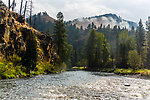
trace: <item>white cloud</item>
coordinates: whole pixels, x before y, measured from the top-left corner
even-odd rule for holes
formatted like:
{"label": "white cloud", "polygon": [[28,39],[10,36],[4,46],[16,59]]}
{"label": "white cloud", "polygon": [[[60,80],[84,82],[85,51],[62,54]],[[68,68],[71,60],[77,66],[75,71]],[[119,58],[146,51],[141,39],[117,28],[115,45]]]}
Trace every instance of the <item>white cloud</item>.
{"label": "white cloud", "polygon": [[[150,14],[150,10],[149,6],[150,2],[149,0],[33,0],[34,4],[34,13],[37,13],[41,11],[47,11],[50,15],[51,16],[55,18],[56,14],[60,11],[62,11],[64,14],[66,20],[68,20],[80,17],[87,17],[92,16],[99,15],[107,13],[114,13],[128,20],[132,20],[137,22],[141,17],[145,22],[147,18]],[[18,3],[18,9],[20,4],[21,3]],[[5,2],[8,0],[2,0]],[[17,0],[18,2],[22,0]]]}

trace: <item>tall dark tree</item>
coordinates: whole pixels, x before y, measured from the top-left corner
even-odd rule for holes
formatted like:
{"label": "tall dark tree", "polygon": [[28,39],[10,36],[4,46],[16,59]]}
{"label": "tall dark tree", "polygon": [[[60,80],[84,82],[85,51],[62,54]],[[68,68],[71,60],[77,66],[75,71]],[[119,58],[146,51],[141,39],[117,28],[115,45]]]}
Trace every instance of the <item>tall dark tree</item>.
{"label": "tall dark tree", "polygon": [[106,39],[104,34],[100,33],[97,33],[97,38],[96,42],[97,40],[96,47],[95,62],[97,65],[96,64],[97,69],[100,69],[108,67],[108,65],[110,61],[110,52],[109,43],[107,43]]}
{"label": "tall dark tree", "polygon": [[30,71],[34,70],[35,66],[36,68],[37,57],[38,59],[37,46],[37,42],[34,36],[32,35],[34,34],[29,33],[29,39],[27,41],[26,46],[26,50],[24,54],[23,59],[22,58],[23,62],[22,60],[24,66],[26,66],[27,72],[28,73],[30,73]]}
{"label": "tall dark tree", "polygon": [[27,2],[26,0],[24,11],[24,15],[23,15],[25,19],[26,15],[26,11],[27,7]]}
{"label": "tall dark tree", "polygon": [[145,65],[147,61],[146,62],[147,56],[147,48],[148,50],[147,38],[145,30],[142,23],[142,21],[140,18],[139,24],[137,28],[136,34],[137,46],[137,50],[138,52],[141,57],[142,62],[142,66],[146,66]]}
{"label": "tall dark tree", "polygon": [[119,63],[119,33],[116,37],[116,42],[115,51],[115,55],[116,63]]}
{"label": "tall dark tree", "polygon": [[95,66],[97,69],[102,67],[103,65],[103,53],[104,47],[103,42],[104,34],[100,33],[97,34],[96,43],[96,49],[95,60],[96,66]]}
{"label": "tall dark tree", "polygon": [[32,14],[33,4],[32,0],[30,2],[30,23],[28,24],[32,25]]}
{"label": "tall dark tree", "polygon": [[141,53],[141,51],[143,44],[145,36],[145,32],[142,22],[142,20],[140,18],[139,24],[136,31],[136,37],[137,45],[137,49],[139,53],[140,55]]}
{"label": "tall dark tree", "polygon": [[90,24],[88,24],[87,28],[89,31],[92,27],[92,25]]}
{"label": "tall dark tree", "polygon": [[149,22],[150,17],[148,17],[148,21],[146,22],[147,34],[148,45],[148,49],[147,62],[147,68],[150,69],[150,20]]}
{"label": "tall dark tree", "polygon": [[[107,67],[110,61],[110,47],[109,42],[108,44],[105,37],[104,36],[103,43],[103,67]],[[113,67],[113,66],[112,65],[112,67]]]}
{"label": "tall dark tree", "polygon": [[85,49],[86,54],[87,64],[89,70],[98,70],[103,68],[107,66],[109,62],[110,56],[109,43],[106,42],[106,38],[105,38],[104,34],[96,32],[95,30],[91,30],[86,44]]}
{"label": "tall dark tree", "polygon": [[20,15],[22,15],[22,11],[23,5],[23,0],[21,0],[20,11]]}
{"label": "tall dark tree", "polygon": [[10,10],[11,7],[10,0],[8,0],[8,7]]}
{"label": "tall dark tree", "polygon": [[15,0],[13,0],[11,7],[12,7],[12,10],[13,12],[16,6],[16,4]]}
{"label": "tall dark tree", "polygon": [[135,38],[132,36],[128,36],[128,31],[123,30],[125,31],[123,31],[119,34],[117,38],[118,38],[117,41],[118,43],[117,44],[119,48],[118,47],[119,53],[119,55],[117,50],[117,54],[115,55],[118,55],[117,59],[117,66],[119,67],[128,68],[128,63],[127,65],[128,57],[128,52],[132,50],[136,50],[136,45]]}
{"label": "tall dark tree", "polygon": [[87,60],[87,65],[89,70],[93,70],[94,68],[92,67],[96,67],[95,58],[96,54],[95,56],[96,48],[96,41],[97,43],[96,37],[97,39],[96,31],[95,30],[91,30],[86,44],[85,49],[86,56]]}
{"label": "tall dark tree", "polygon": [[95,26],[94,22],[92,22],[92,29],[96,29],[96,24]]}
{"label": "tall dark tree", "polygon": [[67,44],[67,36],[66,31],[65,24],[63,20],[64,18],[63,13],[59,12],[57,15],[57,20],[54,27],[53,39],[54,41],[56,51],[60,58],[60,63],[62,63],[66,61],[67,60],[67,56],[66,56],[68,51]]}
{"label": "tall dark tree", "polygon": [[103,28],[103,25],[101,24],[98,29],[98,32],[102,32]]}

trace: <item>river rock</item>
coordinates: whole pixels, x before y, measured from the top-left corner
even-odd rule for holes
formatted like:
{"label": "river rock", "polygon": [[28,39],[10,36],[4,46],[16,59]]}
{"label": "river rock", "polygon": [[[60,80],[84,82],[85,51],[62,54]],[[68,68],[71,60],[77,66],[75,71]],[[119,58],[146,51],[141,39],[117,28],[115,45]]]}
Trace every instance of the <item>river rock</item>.
{"label": "river rock", "polygon": [[130,84],[129,83],[125,83],[124,86],[128,86],[129,88]]}

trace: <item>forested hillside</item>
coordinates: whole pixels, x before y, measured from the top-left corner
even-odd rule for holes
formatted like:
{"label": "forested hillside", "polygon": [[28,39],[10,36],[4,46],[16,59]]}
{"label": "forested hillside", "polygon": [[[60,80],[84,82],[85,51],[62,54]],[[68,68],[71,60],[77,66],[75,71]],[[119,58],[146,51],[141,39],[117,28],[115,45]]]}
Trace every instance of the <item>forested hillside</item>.
{"label": "forested hillside", "polygon": [[[122,20],[123,21],[127,22],[130,26],[130,28],[124,27],[118,24],[116,26],[114,23],[113,28],[110,22],[110,25],[108,21],[107,26],[104,25],[107,23],[99,23],[98,27],[98,22],[94,23],[96,21],[95,20],[90,24],[86,28],[82,26],[79,27],[77,23],[75,23],[81,20],[73,20],[75,21],[70,21],[66,23],[67,35],[67,39],[68,43],[72,45],[73,49],[72,48],[69,62],[70,61],[71,66],[89,66],[89,69],[93,70],[97,69],[110,68],[114,68],[114,66],[118,68],[144,68],[148,68],[148,64],[147,66],[148,60],[149,51],[148,42],[148,34],[146,34],[146,31],[143,26],[142,21],[141,19],[138,26],[136,23],[130,21]],[[44,31],[43,31],[37,26],[35,26],[35,28],[41,31],[50,34],[54,33],[52,32],[53,28],[55,24],[51,21],[47,22],[45,18],[41,23],[45,23],[45,25],[50,28],[46,28],[46,26]],[[120,23],[122,18],[115,15],[109,14],[108,14],[100,16],[87,18],[83,20],[90,20],[92,21],[92,18],[97,18],[106,17],[110,18],[110,16],[115,19],[115,20],[120,19]],[[92,34],[95,34],[95,38],[91,39]],[[46,12],[42,14],[42,15],[49,16]],[[37,19],[40,13],[39,14],[35,16],[37,17],[34,19]],[[42,19],[38,19],[38,20],[34,22],[37,22]],[[95,47],[87,47],[90,46],[94,46],[95,44]],[[89,57],[87,59],[87,57],[89,53]],[[97,37],[101,37],[101,39],[99,38]],[[87,41],[92,41],[90,42]],[[102,42],[99,41],[104,41]],[[92,43],[90,44],[87,43]]]}
{"label": "forested hillside", "polygon": [[[117,43],[118,43],[117,39],[119,35],[122,31],[126,31],[129,36],[136,37],[136,23],[128,21],[125,22],[129,22],[131,29],[128,29],[125,27],[114,25],[114,27],[111,27],[110,22],[110,25],[108,21],[107,25],[108,24],[106,27],[105,24],[107,23],[101,24],[100,22],[98,28],[93,21],[88,27],[84,29],[81,25],[80,29],[76,24],[71,24],[72,22],[76,22],[74,21],[70,21],[66,23],[67,35],[68,36],[67,39],[68,43],[72,45],[73,47],[73,49],[71,55],[71,62],[70,62],[72,66],[86,66],[85,52],[85,48],[86,42],[88,38],[88,35],[91,29],[95,29],[98,32],[104,34],[105,37],[107,42],[110,44],[109,51],[110,49],[111,56],[113,56],[113,58],[116,54],[118,46]],[[36,28],[38,30],[42,32],[44,32],[48,34],[52,34],[53,32],[54,25],[56,25],[52,22],[56,20],[50,21],[51,17],[47,17],[45,16],[50,16],[45,12],[41,13],[37,13],[39,14],[33,16],[32,19],[33,19],[33,23],[30,25]],[[120,18],[115,16],[117,15],[112,16],[112,14],[107,14],[109,15],[105,15],[99,16],[98,18],[103,17],[107,17],[109,18],[110,16],[114,18],[114,19],[117,18],[119,19]],[[48,19],[43,19],[43,17],[44,16]],[[45,21],[48,20],[49,18],[49,21]],[[93,17],[96,18],[97,18],[97,17]],[[96,23],[98,23],[97,21]]]}

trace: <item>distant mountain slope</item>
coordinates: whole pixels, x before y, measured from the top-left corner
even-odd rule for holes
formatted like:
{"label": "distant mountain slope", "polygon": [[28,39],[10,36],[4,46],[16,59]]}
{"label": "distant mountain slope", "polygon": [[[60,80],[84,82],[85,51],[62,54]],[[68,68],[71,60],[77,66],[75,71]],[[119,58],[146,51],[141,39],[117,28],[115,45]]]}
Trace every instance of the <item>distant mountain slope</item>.
{"label": "distant mountain slope", "polygon": [[[43,12],[36,15],[39,16],[40,15],[41,20],[46,21],[44,22],[49,22],[54,23],[55,21],[55,19],[51,17],[46,13],[48,12]],[[34,16],[33,17],[34,19]]]}
{"label": "distant mountain slope", "polygon": [[79,18],[72,21],[69,21],[68,23],[73,25],[77,25],[75,26],[79,28],[82,26],[84,30],[85,29],[89,26],[88,25],[93,23],[97,26],[95,27],[99,27],[102,23],[103,26],[108,26],[109,24],[112,29],[115,25],[120,26],[120,28],[126,27],[127,29],[131,29],[132,27],[132,26],[136,28],[137,26],[137,24],[135,22],[129,21],[122,19],[119,15],[119,17],[115,14],[107,14],[103,15],[97,16],[86,18]]}
{"label": "distant mountain slope", "polygon": [[[97,16],[85,18],[79,18],[66,22],[67,25],[74,25],[78,28],[81,28],[81,25],[83,29],[87,29],[88,25],[94,23],[94,26],[95,24],[97,28],[101,26],[101,24],[106,27],[106,26],[110,25],[111,29],[112,28],[117,25],[118,27],[119,25],[121,29],[122,28],[131,29],[132,27],[136,28],[137,27],[137,23],[123,19],[119,16],[118,16],[115,14],[107,14],[103,15]],[[49,27],[50,29],[50,33],[54,32],[53,31],[55,20],[55,19],[51,17],[46,13],[48,12],[41,12],[32,16],[32,22],[31,26],[38,30],[42,32],[46,32],[48,29]],[[27,22],[29,22],[29,19],[27,19]]]}
{"label": "distant mountain slope", "polygon": [[[49,31],[49,33],[52,33],[53,32],[54,22],[55,24],[55,19],[51,17],[46,13],[48,12],[41,12],[32,16],[32,21],[31,26],[35,28],[36,29],[41,32],[45,32]],[[27,20],[28,24],[30,22],[28,17]]]}

